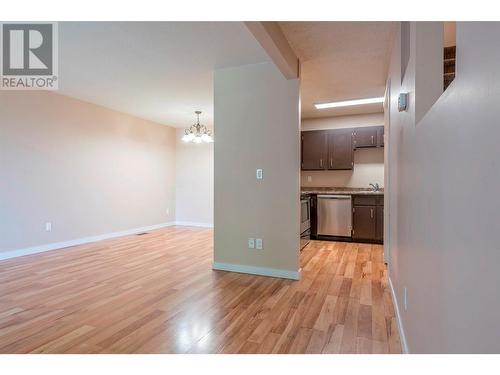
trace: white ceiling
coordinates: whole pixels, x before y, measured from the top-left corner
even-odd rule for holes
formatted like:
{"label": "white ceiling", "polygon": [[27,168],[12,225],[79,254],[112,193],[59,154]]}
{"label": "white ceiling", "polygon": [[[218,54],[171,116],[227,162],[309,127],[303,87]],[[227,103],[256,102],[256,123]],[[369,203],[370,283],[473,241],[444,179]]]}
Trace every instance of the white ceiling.
{"label": "white ceiling", "polygon": [[213,69],[270,61],[268,57],[255,39],[241,22],[60,22],[59,27],[59,93],[174,127],[185,127],[195,122],[194,110],[202,110],[202,124],[213,125]]}
{"label": "white ceiling", "polygon": [[391,48],[397,26],[397,22],[280,22],[281,27],[288,41],[301,61],[301,98],[302,118],[311,118],[366,113],[383,112],[382,104],[374,104],[332,109],[316,110],[313,103],[381,96],[384,95]]}

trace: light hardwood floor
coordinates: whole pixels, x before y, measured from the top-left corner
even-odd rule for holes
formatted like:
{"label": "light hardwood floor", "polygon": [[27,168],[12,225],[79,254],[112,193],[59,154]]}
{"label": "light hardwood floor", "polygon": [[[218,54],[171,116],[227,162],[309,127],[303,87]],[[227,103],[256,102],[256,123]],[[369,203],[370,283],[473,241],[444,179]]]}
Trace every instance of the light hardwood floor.
{"label": "light hardwood floor", "polygon": [[140,236],[133,236],[8,260],[0,261],[0,353],[400,353],[400,343],[380,245],[313,241],[301,253],[302,279],[295,281],[211,270],[213,234],[211,230],[182,227],[171,227]]}

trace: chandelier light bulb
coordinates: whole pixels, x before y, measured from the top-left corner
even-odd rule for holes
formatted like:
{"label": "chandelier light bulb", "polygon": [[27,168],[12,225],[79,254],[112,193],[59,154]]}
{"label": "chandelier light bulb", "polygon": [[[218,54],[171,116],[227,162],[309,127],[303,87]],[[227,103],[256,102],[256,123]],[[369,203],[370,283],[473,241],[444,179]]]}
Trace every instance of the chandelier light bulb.
{"label": "chandelier light bulb", "polygon": [[194,136],[194,134],[192,133],[187,133],[182,137],[182,141],[187,142],[191,142],[193,140]]}

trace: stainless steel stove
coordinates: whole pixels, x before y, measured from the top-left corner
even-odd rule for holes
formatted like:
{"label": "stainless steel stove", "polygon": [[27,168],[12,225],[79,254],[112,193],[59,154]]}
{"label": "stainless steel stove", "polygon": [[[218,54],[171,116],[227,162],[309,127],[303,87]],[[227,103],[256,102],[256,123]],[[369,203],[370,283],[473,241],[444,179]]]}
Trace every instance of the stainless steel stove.
{"label": "stainless steel stove", "polygon": [[310,240],[311,230],[311,219],[310,215],[311,211],[311,199],[310,195],[306,194],[301,194],[301,208],[300,239],[300,251],[308,244]]}

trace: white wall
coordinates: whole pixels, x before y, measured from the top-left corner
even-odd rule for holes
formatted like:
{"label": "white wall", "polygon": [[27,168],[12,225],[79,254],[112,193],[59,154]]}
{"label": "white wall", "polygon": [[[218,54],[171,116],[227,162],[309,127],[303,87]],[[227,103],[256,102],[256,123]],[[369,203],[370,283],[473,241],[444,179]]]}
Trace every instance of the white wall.
{"label": "white wall", "polygon": [[213,226],[213,187],[214,181],[213,158],[213,143],[209,144],[204,143],[200,144],[186,143],[180,139],[184,134],[184,129],[177,129],[176,140],[176,218],[177,224],[206,226],[209,227]]}
{"label": "white wall", "polygon": [[[455,80],[427,113],[422,113],[420,122],[415,120],[415,102],[420,97],[435,94],[434,82],[426,82],[430,76],[415,68],[420,59],[442,58],[442,53],[431,45],[436,42],[431,35],[417,38],[418,33],[428,31],[429,23],[416,23],[412,25],[412,56],[402,84],[401,80],[399,36],[394,46],[389,74],[391,82],[391,117],[389,133],[390,235],[386,240],[391,248],[389,268],[410,352],[421,353],[500,353],[500,331],[497,327],[500,311],[499,284],[500,244],[497,233],[500,220],[500,200],[495,191],[500,184],[500,173],[498,167],[498,143],[500,139],[497,104],[500,93],[500,73],[498,69],[500,49],[491,47],[498,45],[497,37],[500,33],[500,23],[458,22],[457,27],[457,74]],[[400,92],[410,92],[410,107],[408,112],[398,113],[397,98]],[[408,292],[408,309],[404,311],[403,300],[404,287]]]}
{"label": "white wall", "polygon": [[[255,272],[263,269],[269,274],[277,270],[287,277],[296,277],[299,269],[299,253],[300,141],[299,80],[286,80],[272,62],[214,71],[214,119],[216,139],[214,146],[215,176],[215,215],[214,264],[229,264]],[[264,250],[249,250],[247,241],[249,237],[264,239]],[[256,168],[263,168],[264,180],[255,180]]]}
{"label": "white wall", "polygon": [[[355,150],[354,155],[354,169],[351,171],[301,171],[301,186],[306,187],[351,187],[368,188],[370,183],[377,183],[383,187],[384,185],[384,148],[368,148]],[[375,113],[368,114],[309,119],[303,119],[301,125],[301,131],[347,128],[373,126],[384,126],[384,113]]]}
{"label": "white wall", "polygon": [[[27,92],[0,91],[0,236],[0,252],[15,250],[171,222],[175,217],[175,129],[57,94],[37,91]],[[52,232],[45,231],[45,222],[52,222]]]}

